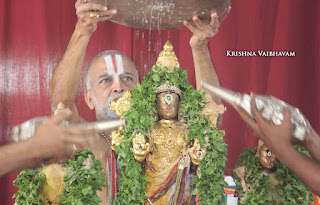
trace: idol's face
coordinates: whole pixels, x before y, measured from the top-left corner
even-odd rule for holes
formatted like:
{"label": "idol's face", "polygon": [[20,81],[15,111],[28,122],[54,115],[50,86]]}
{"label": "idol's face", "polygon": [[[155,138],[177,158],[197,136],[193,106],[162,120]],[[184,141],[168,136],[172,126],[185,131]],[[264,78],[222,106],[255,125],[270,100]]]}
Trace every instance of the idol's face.
{"label": "idol's face", "polygon": [[160,119],[171,120],[177,119],[179,106],[179,97],[177,94],[168,92],[164,92],[157,95],[156,107],[158,112],[158,114]]}
{"label": "idol's face", "polygon": [[262,172],[269,174],[274,171],[275,164],[275,160],[276,160],[275,156],[269,149],[266,145],[264,145],[260,148],[259,153],[259,160],[262,167]]}
{"label": "idol's face", "polygon": [[97,120],[103,120],[114,119],[118,118],[116,114],[109,109],[109,103],[113,100],[120,98],[125,90],[130,90],[137,84],[138,78],[136,69],[132,62],[125,56],[113,54],[98,58],[91,66],[91,70],[89,74],[91,89],[86,92],[86,101],[88,105],[91,109],[95,109],[96,113]]}

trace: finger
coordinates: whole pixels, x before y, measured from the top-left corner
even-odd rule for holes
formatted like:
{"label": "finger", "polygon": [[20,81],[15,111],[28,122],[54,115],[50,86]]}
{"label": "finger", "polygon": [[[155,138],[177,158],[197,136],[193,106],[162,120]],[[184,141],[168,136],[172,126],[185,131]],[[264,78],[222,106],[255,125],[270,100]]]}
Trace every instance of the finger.
{"label": "finger", "polygon": [[219,17],[219,22],[220,22],[224,21],[227,16],[229,13],[231,9],[231,6],[229,6],[227,10],[224,14]]}
{"label": "finger", "polygon": [[117,10],[107,10],[109,11],[102,12],[102,14],[100,15],[105,16],[111,16],[117,14]]}
{"label": "finger", "polygon": [[107,6],[101,4],[93,3],[87,3],[85,4],[84,4],[77,9],[77,13],[80,13],[90,11],[106,11],[108,10]]}
{"label": "finger", "polygon": [[75,8],[77,8],[81,5],[83,4],[83,0],[77,0],[75,4]]}
{"label": "finger", "polygon": [[71,127],[65,127],[64,130],[66,134],[70,135],[70,137],[74,136],[78,136],[89,137],[92,135],[94,135],[98,133],[98,130],[94,129],[83,129],[75,127],[69,126]]}
{"label": "finger", "polygon": [[195,16],[191,19],[193,19],[193,21],[197,27],[200,27],[204,25],[204,23],[200,20],[198,16]]}
{"label": "finger", "polygon": [[253,93],[251,93],[251,112],[257,123],[260,127],[264,127],[266,123],[268,123],[262,116],[260,112],[258,110],[256,103],[255,94]]}
{"label": "finger", "polygon": [[193,33],[197,32],[196,31],[196,28],[187,21],[184,21],[183,24]]}
{"label": "finger", "polygon": [[217,13],[215,12],[211,14],[211,18],[210,25],[211,27],[215,27],[219,26],[219,22]]}
{"label": "finger", "polygon": [[108,11],[99,12],[100,19],[102,16],[102,18],[105,17],[111,17],[116,14],[117,14],[117,10],[106,10]]}
{"label": "finger", "polygon": [[291,127],[291,113],[288,109],[284,109],[283,115],[284,117],[284,121],[283,119],[282,125],[285,127]]}
{"label": "finger", "polygon": [[[71,144],[70,148],[72,151],[77,151],[82,150],[90,146],[90,144],[85,138],[81,137],[74,137],[70,139],[69,142]],[[76,150],[74,150],[73,146],[74,147],[75,145]]]}
{"label": "finger", "polygon": [[55,115],[50,118],[49,121],[50,121],[55,124],[58,125],[64,120],[65,120],[72,115],[72,113],[70,109],[68,108],[66,108],[62,110]]}
{"label": "finger", "polygon": [[237,105],[235,105],[235,108],[238,113],[240,116],[246,123],[250,128],[252,131],[256,133],[256,135],[261,136],[262,133],[259,126],[258,125],[255,121],[255,120],[250,117],[242,108]]}

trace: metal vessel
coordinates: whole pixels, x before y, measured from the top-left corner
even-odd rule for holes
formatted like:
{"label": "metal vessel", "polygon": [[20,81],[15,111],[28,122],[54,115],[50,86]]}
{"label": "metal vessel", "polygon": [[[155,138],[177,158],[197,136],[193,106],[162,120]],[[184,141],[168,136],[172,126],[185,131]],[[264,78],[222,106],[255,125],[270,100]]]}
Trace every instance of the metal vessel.
{"label": "metal vessel", "polygon": [[[299,109],[292,106],[272,96],[268,96],[256,95],[255,100],[256,98],[256,103],[257,107],[263,118],[264,118],[276,125],[280,125],[284,119],[283,112],[285,108],[291,112],[291,117],[292,129],[293,140],[304,141],[306,137],[310,132],[306,118],[303,116]],[[215,86],[202,81],[201,84],[202,87],[233,106],[238,105],[241,107],[253,118],[251,111],[251,98],[249,95],[231,91],[224,88]]]}
{"label": "metal vessel", "polygon": [[[11,134],[11,141],[16,142],[28,139],[29,138],[34,135],[36,131],[48,118],[49,117],[37,117],[20,124],[14,127],[13,128]],[[105,121],[89,123],[70,124],[66,121],[61,122],[61,126],[69,126],[76,127],[87,130],[95,129],[98,132],[103,132],[113,130],[121,126],[125,126],[125,122],[124,119],[118,119],[120,120]]]}
{"label": "metal vessel", "polygon": [[211,10],[215,9],[219,17],[226,12],[232,0],[90,0],[90,1],[107,5],[109,9],[115,9],[119,12],[110,20],[112,21],[127,26],[145,29],[155,29],[159,30],[164,29],[175,29],[184,28],[183,21],[190,21],[194,15],[199,16],[200,19],[210,19]]}

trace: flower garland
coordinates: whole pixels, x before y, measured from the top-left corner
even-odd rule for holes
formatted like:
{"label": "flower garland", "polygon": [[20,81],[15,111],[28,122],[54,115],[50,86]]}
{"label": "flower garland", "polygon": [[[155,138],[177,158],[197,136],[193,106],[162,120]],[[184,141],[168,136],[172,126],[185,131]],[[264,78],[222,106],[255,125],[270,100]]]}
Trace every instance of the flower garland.
{"label": "flower garland", "polygon": [[[312,194],[292,172],[278,160],[275,161],[275,165],[276,169],[275,173],[275,177],[278,181],[278,183],[275,187],[271,185],[270,176],[261,173],[261,166],[258,157],[256,156],[257,148],[247,148],[243,150],[243,153],[239,157],[239,163],[236,167],[244,166],[246,175],[245,177],[246,183],[251,184],[251,189],[246,196],[240,203],[249,205],[256,204],[273,205],[277,204],[282,205],[289,205],[294,204],[301,205],[305,205],[309,204],[313,202]],[[242,186],[241,186],[239,177],[233,172],[232,176],[235,180],[237,189],[239,194],[243,194]],[[307,151],[300,147],[296,149],[303,154],[308,155]],[[279,201],[276,201],[273,197],[277,195],[279,196]]]}
{"label": "flower garland", "polygon": [[155,65],[145,77],[142,83],[132,90],[132,100],[130,109],[125,114],[125,118],[127,125],[124,130],[124,141],[120,143],[116,150],[118,162],[120,170],[119,190],[113,202],[114,205],[133,204],[143,204],[147,198],[145,191],[148,182],[142,175],[142,170],[141,165],[134,160],[133,153],[130,151],[132,147],[132,140],[136,134],[140,133],[146,136],[152,128],[155,123],[154,115],[158,113],[155,106],[156,96],[155,89],[159,86],[167,82],[178,86],[182,92],[182,99],[180,103],[179,116],[186,123],[189,130],[188,142],[198,138],[202,148],[206,143],[205,137],[208,137],[210,146],[207,149],[206,156],[198,167],[197,173],[200,177],[196,179],[197,186],[192,194],[199,194],[199,199],[204,205],[209,204],[224,204],[224,189],[226,186],[224,179],[224,171],[226,168],[226,160],[227,147],[223,138],[224,132],[217,129],[206,116],[201,113],[208,101],[204,98],[205,93],[201,91],[197,91],[189,84],[187,79],[188,75],[186,71],[178,68],[171,72],[167,69],[163,69]]}
{"label": "flower garland", "polygon": [[[105,177],[102,171],[101,165],[100,161],[95,159],[94,155],[88,150],[83,150],[85,151],[77,152],[75,155],[76,160],[69,159],[66,164],[67,170],[67,175],[63,178],[66,185],[64,192],[60,197],[60,204],[71,205],[98,205],[102,202],[101,198],[96,194],[97,190],[101,191],[105,184]],[[41,194],[44,183],[46,179],[46,175],[43,173],[41,173],[41,169],[37,169],[33,170],[23,170],[18,176],[14,183],[19,189],[15,195],[14,193],[15,202],[19,205],[44,205],[45,203],[44,199],[41,198]],[[82,164],[90,156],[94,166],[87,166]]]}

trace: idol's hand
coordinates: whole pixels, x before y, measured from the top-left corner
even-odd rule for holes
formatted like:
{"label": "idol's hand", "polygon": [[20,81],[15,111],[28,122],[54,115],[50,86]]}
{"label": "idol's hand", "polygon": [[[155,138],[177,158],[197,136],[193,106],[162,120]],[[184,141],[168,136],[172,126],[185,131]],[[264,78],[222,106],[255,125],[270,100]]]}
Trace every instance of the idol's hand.
{"label": "idol's hand", "polygon": [[77,0],[76,5],[75,3],[76,12],[78,19],[75,30],[80,32],[81,35],[90,35],[95,31],[97,27],[97,23],[111,19],[117,12],[116,10],[108,10],[107,6],[102,4],[88,2],[88,0]]}
{"label": "idol's hand", "polygon": [[196,139],[195,138],[194,143],[192,147],[188,149],[188,152],[190,156],[192,163],[192,164],[197,165],[199,165],[204,158],[206,154],[206,148],[202,149],[200,148],[200,144],[198,139]]}
{"label": "idol's hand", "polygon": [[110,134],[111,138],[111,147],[113,151],[116,151],[116,149],[119,145],[124,139],[123,138],[123,127],[121,127],[117,130],[112,131],[111,136]]}
{"label": "idol's hand", "polygon": [[150,151],[150,144],[148,143],[146,143],[145,137],[141,134],[137,134],[135,138],[132,139],[133,148],[130,150],[133,152],[135,160],[139,162],[143,162],[146,157],[146,156]]}
{"label": "idol's hand", "polygon": [[192,17],[192,22],[185,21],[183,22],[186,27],[193,33],[193,35],[190,40],[190,46],[195,49],[201,49],[205,47],[210,39],[211,38],[217,33],[221,22],[225,19],[227,15],[230,11],[231,7],[229,6],[226,12],[219,18],[218,17],[217,13],[214,9],[211,13],[211,19],[209,23],[206,23],[202,21],[196,16]]}

